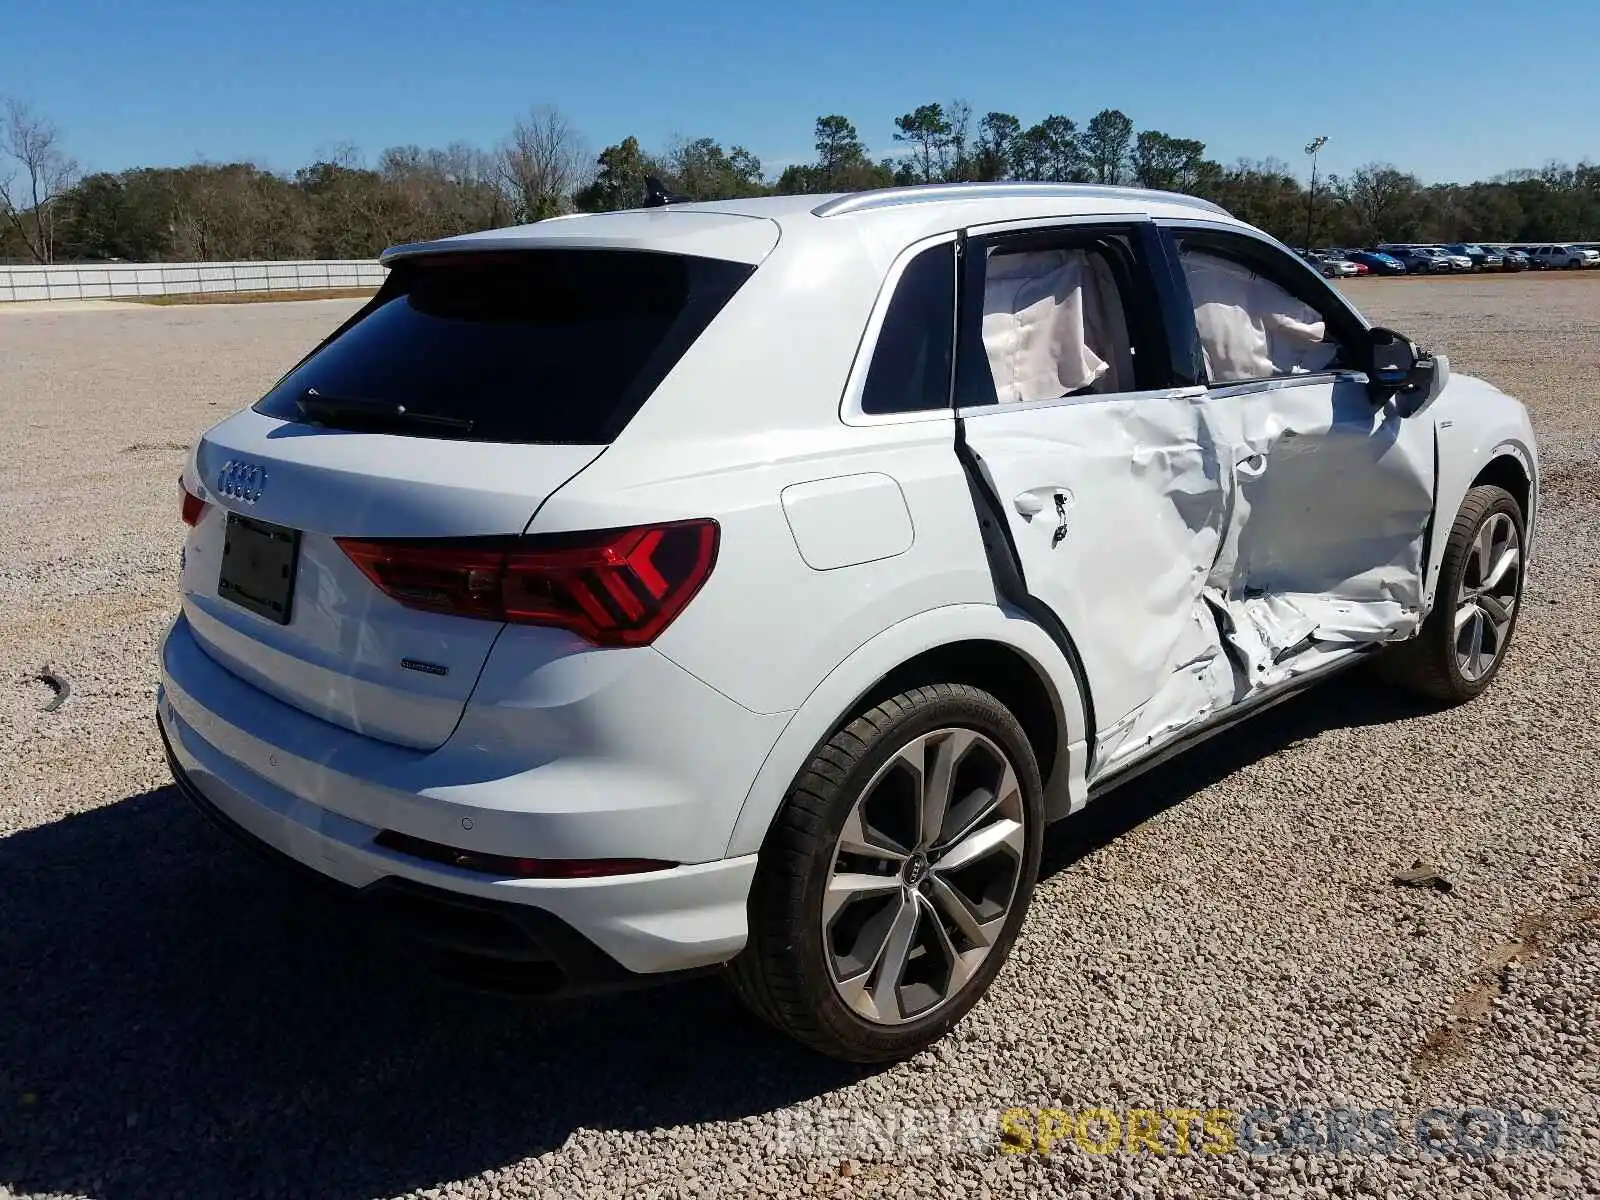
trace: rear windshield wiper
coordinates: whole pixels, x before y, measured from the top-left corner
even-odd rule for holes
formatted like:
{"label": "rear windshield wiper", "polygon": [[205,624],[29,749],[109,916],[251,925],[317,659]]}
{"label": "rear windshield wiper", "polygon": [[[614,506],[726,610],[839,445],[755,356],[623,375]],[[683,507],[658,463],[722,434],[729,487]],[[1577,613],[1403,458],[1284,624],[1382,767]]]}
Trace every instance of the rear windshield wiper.
{"label": "rear windshield wiper", "polygon": [[321,394],[314,388],[309,388],[295,402],[303,419],[313,423],[348,429],[369,431],[411,429],[448,435],[465,436],[471,433],[474,423],[470,419],[409,409],[405,405]]}

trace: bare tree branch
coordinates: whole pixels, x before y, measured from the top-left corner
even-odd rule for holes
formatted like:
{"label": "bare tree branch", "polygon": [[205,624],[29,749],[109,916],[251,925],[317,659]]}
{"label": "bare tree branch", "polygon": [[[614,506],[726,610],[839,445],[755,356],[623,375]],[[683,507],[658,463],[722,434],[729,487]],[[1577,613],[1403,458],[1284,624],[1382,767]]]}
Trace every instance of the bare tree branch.
{"label": "bare tree branch", "polygon": [[590,155],[582,137],[574,125],[555,107],[536,107],[517,120],[500,152],[502,178],[523,221],[537,221],[570,210],[572,194],[585,184]]}
{"label": "bare tree branch", "polygon": [[55,233],[62,198],[75,184],[79,167],[59,146],[60,132],[53,122],[34,113],[30,105],[14,98],[6,101],[0,132],[0,156],[14,161],[22,167],[23,180],[18,188],[15,168],[0,164],[0,211],[17,233],[29,253],[41,264],[53,261]]}

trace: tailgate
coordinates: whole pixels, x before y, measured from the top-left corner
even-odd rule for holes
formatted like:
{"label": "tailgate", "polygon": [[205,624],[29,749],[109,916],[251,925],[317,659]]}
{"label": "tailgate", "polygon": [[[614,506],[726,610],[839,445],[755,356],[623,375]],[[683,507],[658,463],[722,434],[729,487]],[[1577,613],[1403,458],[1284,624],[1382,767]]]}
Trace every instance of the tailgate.
{"label": "tailgate", "polygon": [[[406,608],[377,589],[338,546],[335,537],[449,537],[521,533],[543,499],[599,455],[604,447],[499,445],[312,430],[246,411],[211,431],[196,450],[197,483],[210,503],[186,546],[181,588],[185,613],[201,646],[221,665],[279,699],[350,730],[417,748],[436,748],[452,732],[499,630],[499,623]],[[298,533],[286,623],[246,597],[224,597],[218,587],[230,534],[237,553],[251,552],[236,527],[241,521]]]}
{"label": "tailgate", "polygon": [[521,535],[544,500],[604,451],[754,268],[746,264],[639,249],[546,249],[452,252],[399,260],[374,300],[285,376],[257,405],[210,430],[198,445],[188,488],[208,503],[188,541],[182,584],[184,609],[196,637],[210,657],[271,695],[345,728],[415,748],[435,748],[451,735],[502,624],[437,602],[437,577],[415,584],[429,601],[419,611],[385,594],[340,547],[337,539],[459,540]]}

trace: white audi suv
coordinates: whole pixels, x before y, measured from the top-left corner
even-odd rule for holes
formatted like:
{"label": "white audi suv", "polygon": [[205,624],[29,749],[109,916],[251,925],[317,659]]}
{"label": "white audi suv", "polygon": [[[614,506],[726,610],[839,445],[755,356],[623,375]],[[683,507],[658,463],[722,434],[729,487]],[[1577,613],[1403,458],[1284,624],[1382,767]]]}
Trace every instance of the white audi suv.
{"label": "white audi suv", "polygon": [[685,204],[561,219],[390,250],[384,287],[250,407],[204,434],[182,479],[182,608],[163,644],[159,723],[179,787],[216,822],[350,902],[410,931],[447,967],[481,983],[541,994],[723,970],[757,1014],[824,1053],[861,1062],[904,1057],[934,1042],[977,1001],[1001,967],[1029,905],[1044,831],[1174,753],[1340,670],[1369,660],[1397,685],[1447,703],[1469,700],[1495,678],[1515,624],[1538,512],[1535,436],[1521,404],[1363,317],[1292,251],[1209,203],[1173,194],[1077,185],[995,184]]}

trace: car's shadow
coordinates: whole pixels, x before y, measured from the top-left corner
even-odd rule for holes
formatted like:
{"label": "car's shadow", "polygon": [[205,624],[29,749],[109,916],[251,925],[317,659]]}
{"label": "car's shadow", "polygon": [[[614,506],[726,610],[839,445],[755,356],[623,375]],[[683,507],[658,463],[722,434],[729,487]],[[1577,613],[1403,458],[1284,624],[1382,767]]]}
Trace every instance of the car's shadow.
{"label": "car's shadow", "polygon": [[1330,729],[1380,725],[1426,716],[1437,711],[1437,706],[1399,692],[1376,678],[1368,668],[1358,667],[1247,719],[1110,792],[1071,819],[1052,825],[1045,842],[1041,878],[1057,873],[1149,819],[1246,766]]}
{"label": "car's shadow", "polygon": [[[798,1049],[745,1017],[715,979],[558,1005],[533,1006],[455,991],[433,982],[346,918],[327,915],[207,827],[169,787],[0,839],[0,1184],[21,1191],[84,1193],[101,1197],[390,1195],[502,1167],[561,1146],[580,1129],[643,1130],[758,1114],[827,1092],[863,1074]],[[1071,824],[1073,836],[1051,838],[1053,871],[1231,770],[1322,728],[1406,715],[1357,683],[1336,683],[1255,719],[1225,739],[1153,772]]]}

